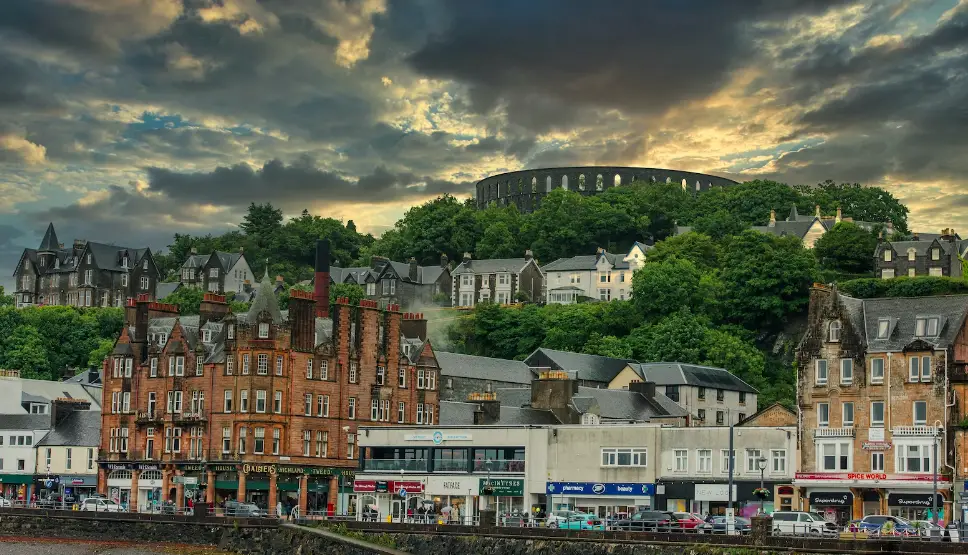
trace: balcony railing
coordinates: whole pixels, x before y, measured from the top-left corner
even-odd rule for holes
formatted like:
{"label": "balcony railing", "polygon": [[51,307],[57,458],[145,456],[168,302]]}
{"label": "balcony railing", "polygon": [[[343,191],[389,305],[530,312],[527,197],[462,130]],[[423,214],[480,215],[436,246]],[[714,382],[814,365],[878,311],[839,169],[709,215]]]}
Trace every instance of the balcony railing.
{"label": "balcony railing", "polygon": [[155,422],[159,422],[162,420],[160,411],[141,411],[137,413],[136,420],[136,424],[142,424]]}
{"label": "balcony railing", "polygon": [[435,471],[446,472],[467,472],[469,459],[435,459],[434,462],[433,467]]}
{"label": "balcony railing", "polygon": [[364,462],[364,471],[395,471],[426,472],[428,469],[428,459],[366,459]]}
{"label": "balcony railing", "polygon": [[891,431],[893,436],[920,437],[932,437],[940,434],[941,429],[934,426],[920,425],[916,426],[894,426]]}
{"label": "balcony railing", "polygon": [[[498,459],[490,461],[490,472],[508,472],[523,473],[525,469],[525,460],[502,460]],[[475,472],[487,472],[488,468],[485,460],[475,459],[473,467]]]}
{"label": "balcony railing", "polygon": [[832,437],[855,437],[855,429],[851,427],[849,428],[845,427],[839,428],[822,427],[815,429],[814,436],[827,438]]}
{"label": "balcony railing", "polygon": [[207,420],[205,413],[201,411],[194,412],[175,413],[172,418],[174,422],[201,422]]}

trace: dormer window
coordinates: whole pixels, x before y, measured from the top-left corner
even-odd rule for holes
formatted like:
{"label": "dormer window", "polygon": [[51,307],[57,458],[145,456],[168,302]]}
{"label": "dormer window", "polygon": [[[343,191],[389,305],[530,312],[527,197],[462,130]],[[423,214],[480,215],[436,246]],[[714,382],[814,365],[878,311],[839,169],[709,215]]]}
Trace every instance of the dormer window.
{"label": "dormer window", "polygon": [[202,330],[202,339],[203,343],[211,343],[212,339],[212,331],[209,329],[206,329]]}
{"label": "dormer window", "polygon": [[591,413],[586,413],[582,415],[582,425],[599,425],[599,416]]}
{"label": "dormer window", "polygon": [[916,260],[916,250],[912,248],[910,250],[909,248],[907,252],[908,256],[908,261],[912,261],[912,262]]}
{"label": "dormer window", "polygon": [[231,324],[231,323],[227,325],[227,338],[230,339],[234,339],[235,332],[235,328],[234,324]]}
{"label": "dormer window", "polygon": [[883,260],[887,262],[893,261],[892,260],[892,251],[888,248],[883,251]]}
{"label": "dormer window", "polygon": [[839,342],[841,333],[841,323],[836,320],[830,323],[829,328],[829,342]]}
{"label": "dormer window", "polygon": [[144,270],[148,270],[148,262],[146,259],[143,264],[143,268]]}
{"label": "dormer window", "polygon": [[939,317],[917,317],[916,322],[915,337],[937,337],[939,332]]}
{"label": "dormer window", "polygon": [[887,339],[889,334],[890,326],[890,320],[886,318],[882,318],[878,320],[877,339]]}
{"label": "dormer window", "polygon": [[125,255],[122,259],[121,264],[122,268],[128,269],[129,265],[129,260],[127,255]]}
{"label": "dormer window", "polygon": [[259,323],[258,332],[258,339],[267,339],[269,336],[269,323]]}
{"label": "dormer window", "polygon": [[166,345],[168,338],[168,334],[166,333],[159,333],[158,336],[158,342],[160,347],[164,347]]}
{"label": "dormer window", "polygon": [[931,258],[934,262],[940,259],[940,248],[936,247],[935,247],[931,249]]}

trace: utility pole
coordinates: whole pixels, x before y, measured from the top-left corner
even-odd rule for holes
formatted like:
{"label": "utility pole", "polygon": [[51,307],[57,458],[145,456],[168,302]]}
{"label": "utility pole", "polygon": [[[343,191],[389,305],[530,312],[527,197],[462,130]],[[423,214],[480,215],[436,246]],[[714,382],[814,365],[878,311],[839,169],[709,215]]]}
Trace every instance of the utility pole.
{"label": "utility pole", "polygon": [[932,523],[937,525],[938,521],[938,506],[937,502],[938,492],[938,448],[939,438],[936,427],[934,439],[933,440],[932,472],[933,482],[932,507]]}
{"label": "utility pole", "polygon": [[[734,471],[735,462],[734,449],[734,426],[730,419],[729,426],[729,434],[728,459],[729,463],[728,476],[728,503],[726,527],[727,534],[731,534],[734,528],[734,497],[733,493]],[[731,416],[727,410],[727,417]]]}

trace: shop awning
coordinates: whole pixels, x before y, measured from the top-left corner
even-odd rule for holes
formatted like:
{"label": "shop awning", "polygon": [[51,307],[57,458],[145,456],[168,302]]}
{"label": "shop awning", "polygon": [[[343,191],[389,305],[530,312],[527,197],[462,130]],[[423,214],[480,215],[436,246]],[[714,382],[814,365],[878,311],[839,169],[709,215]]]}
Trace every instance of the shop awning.
{"label": "shop awning", "polygon": [[0,484],[7,484],[28,485],[34,482],[34,476],[31,474],[0,474]]}

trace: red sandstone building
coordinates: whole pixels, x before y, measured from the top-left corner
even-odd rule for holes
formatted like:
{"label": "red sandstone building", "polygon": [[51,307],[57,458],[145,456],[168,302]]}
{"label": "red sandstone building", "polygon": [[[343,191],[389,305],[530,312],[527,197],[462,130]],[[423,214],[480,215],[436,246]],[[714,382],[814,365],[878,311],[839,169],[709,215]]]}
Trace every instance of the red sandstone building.
{"label": "red sandstone building", "polygon": [[[305,510],[355,512],[352,476],[358,465],[357,425],[436,424],[439,412],[437,364],[422,314],[402,313],[396,304],[381,311],[376,302],[364,300],[357,306],[340,297],[330,311],[327,276],[314,294],[292,290],[287,312],[281,310],[266,276],[247,314],[233,314],[222,296],[206,294],[197,315],[180,315],[176,306],[153,302],[146,297],[128,301],[123,330],[104,368],[103,410],[98,483],[99,490],[141,512],[168,500],[182,507],[188,498],[217,504],[227,500],[251,501],[274,510],[278,502]],[[329,260],[325,247],[317,251],[318,260]],[[325,274],[328,263],[316,270]]]}

